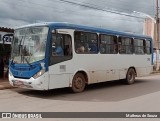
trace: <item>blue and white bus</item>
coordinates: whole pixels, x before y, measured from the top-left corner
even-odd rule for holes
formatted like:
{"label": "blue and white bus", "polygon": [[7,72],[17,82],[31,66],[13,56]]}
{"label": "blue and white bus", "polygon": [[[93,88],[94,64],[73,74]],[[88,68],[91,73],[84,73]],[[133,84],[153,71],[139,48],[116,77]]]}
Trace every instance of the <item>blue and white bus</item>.
{"label": "blue and white bus", "polygon": [[11,85],[18,87],[37,90],[47,90],[66,87],[71,87],[73,92],[82,92],[85,88],[86,85],[96,83],[114,80],[122,80],[129,84],[133,84],[135,81],[135,77],[145,76],[150,74],[153,70],[152,53],[152,38],[147,36],[134,34],[115,31],[100,28],[77,25],[66,23],[55,23],[50,22],[46,23],[34,24],[21,27],[16,29],[14,35],[14,39],[12,42],[12,46],[11,59],[9,67],[9,81]]}

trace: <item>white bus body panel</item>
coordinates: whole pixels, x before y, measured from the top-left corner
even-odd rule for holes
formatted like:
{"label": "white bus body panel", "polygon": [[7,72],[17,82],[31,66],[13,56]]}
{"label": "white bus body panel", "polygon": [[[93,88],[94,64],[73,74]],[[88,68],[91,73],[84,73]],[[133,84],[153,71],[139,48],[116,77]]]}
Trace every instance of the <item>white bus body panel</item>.
{"label": "white bus body panel", "polygon": [[[101,82],[115,80],[121,79],[125,79],[126,77],[127,72],[130,67],[134,67],[137,74],[137,76],[142,76],[149,75],[152,71],[152,69],[151,62],[146,60],[149,58],[151,59],[150,55],[123,55],[119,54],[115,55],[110,55],[90,54],[92,55],[86,54],[82,54],[84,55],[78,54],[74,54],[72,59],[65,62],[58,63],[53,66],[49,67],[49,78],[50,80],[49,85],[49,89],[67,87],[71,86],[74,75],[79,71],[83,71],[87,74],[88,80],[88,84]],[[64,69],[60,68],[64,66]]]}
{"label": "white bus body panel", "polygon": [[[59,88],[68,87],[69,87],[70,82],[70,78],[71,72],[69,72],[73,69],[70,69],[71,64],[72,66],[71,62],[70,64],[66,62],[61,62],[63,63],[56,64],[52,66],[49,67],[49,89]],[[64,69],[62,69],[62,66],[66,68]],[[72,61],[67,61],[70,62]]]}
{"label": "white bus body panel", "polygon": [[[121,79],[125,79],[126,77],[127,72],[130,67],[134,67],[136,72],[137,76],[142,76],[149,75],[152,71],[151,60],[151,55],[146,55],[126,54],[80,54],[76,54],[74,48],[74,42],[75,41],[72,41],[73,57],[72,59],[64,62],[59,63],[49,67],[49,89],[59,88],[68,87],[72,85],[72,80],[75,74],[79,71],[84,71],[87,75],[88,80],[88,84],[96,83],[101,82],[115,80]],[[70,34],[73,40],[74,40],[74,35],[74,30],[62,29],[58,29],[58,33]]]}

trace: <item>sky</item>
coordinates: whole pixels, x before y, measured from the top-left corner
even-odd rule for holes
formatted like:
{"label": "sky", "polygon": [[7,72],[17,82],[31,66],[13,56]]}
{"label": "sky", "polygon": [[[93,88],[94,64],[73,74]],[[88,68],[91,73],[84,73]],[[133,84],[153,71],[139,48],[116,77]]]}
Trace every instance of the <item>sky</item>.
{"label": "sky", "polygon": [[[150,15],[152,17],[154,17],[156,8],[155,6],[156,0],[0,0],[0,27],[16,28],[16,27],[24,25],[29,24],[40,22],[67,22],[71,23],[78,24],[93,26],[104,28],[121,31],[139,33],[137,34],[142,34],[143,32],[143,26],[144,18],[145,18],[144,14],[133,13],[133,11],[136,11]],[[77,4],[73,4],[73,2],[75,3]],[[83,7],[86,6],[88,7]],[[132,17],[135,16],[137,17]]]}

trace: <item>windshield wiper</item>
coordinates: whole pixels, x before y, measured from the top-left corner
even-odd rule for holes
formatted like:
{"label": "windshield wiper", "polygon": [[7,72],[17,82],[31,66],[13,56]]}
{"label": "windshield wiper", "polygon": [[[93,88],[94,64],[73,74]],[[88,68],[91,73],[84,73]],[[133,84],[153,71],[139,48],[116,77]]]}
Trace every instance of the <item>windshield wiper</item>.
{"label": "windshield wiper", "polygon": [[23,55],[22,53],[23,57],[29,66],[32,67],[32,66],[27,59],[26,57],[25,59],[24,53]]}
{"label": "windshield wiper", "polygon": [[[22,45],[23,36],[25,38],[23,35],[20,41],[20,44],[19,49],[21,57],[21,61],[22,63],[22,59],[23,57],[23,61],[24,59],[31,68],[32,66],[27,59],[28,58],[25,58],[23,51],[24,51]],[[24,42],[23,40],[23,44],[24,46]],[[20,48],[21,48],[21,49],[20,50]]]}
{"label": "windshield wiper", "polygon": [[19,49],[19,53],[21,56],[21,63],[22,61],[22,41],[24,36],[23,35],[20,41]]}
{"label": "windshield wiper", "polygon": [[20,51],[22,47],[21,46],[23,45],[21,45],[23,37],[23,35],[20,41],[19,50],[19,54],[20,52]]}
{"label": "windshield wiper", "polygon": [[23,51],[22,49],[21,55],[23,58],[27,63],[31,68],[32,66],[24,55]]}

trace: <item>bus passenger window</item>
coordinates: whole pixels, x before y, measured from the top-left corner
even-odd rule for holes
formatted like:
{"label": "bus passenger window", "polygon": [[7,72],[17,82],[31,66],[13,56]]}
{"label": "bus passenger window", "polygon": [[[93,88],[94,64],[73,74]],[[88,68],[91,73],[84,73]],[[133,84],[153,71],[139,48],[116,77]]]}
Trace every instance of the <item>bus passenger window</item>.
{"label": "bus passenger window", "polygon": [[151,42],[148,40],[146,40],[145,50],[146,54],[151,54]]}
{"label": "bus passenger window", "polygon": [[71,37],[69,35],[65,35],[64,44],[64,55],[67,56],[71,56],[72,54],[72,46]]}
{"label": "bus passenger window", "polygon": [[76,53],[84,53],[85,51],[85,47],[82,45],[78,44],[76,48]]}
{"label": "bus passenger window", "polygon": [[120,41],[118,43],[118,49],[119,53],[123,54],[122,53],[124,54],[125,52],[125,46],[121,44],[123,43]]}
{"label": "bus passenger window", "polygon": [[144,42],[143,41],[145,40],[138,39],[134,39],[134,46],[135,54],[140,54],[140,55],[144,54]]}
{"label": "bus passenger window", "polygon": [[118,53],[118,49],[117,38],[116,36],[110,35],[101,34],[100,37],[100,50],[101,54],[117,54]]}
{"label": "bus passenger window", "polygon": [[133,54],[133,39],[128,37],[119,37],[119,43],[118,41],[119,49],[119,53],[122,54]]}
{"label": "bus passenger window", "polygon": [[98,37],[96,33],[83,32],[79,31],[75,31],[75,52],[78,54],[94,54],[98,53]]}

